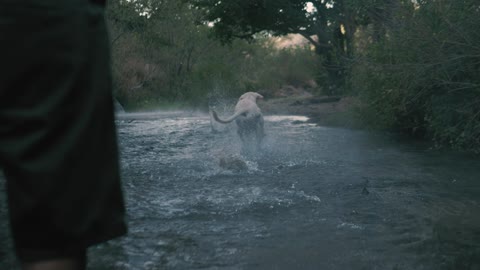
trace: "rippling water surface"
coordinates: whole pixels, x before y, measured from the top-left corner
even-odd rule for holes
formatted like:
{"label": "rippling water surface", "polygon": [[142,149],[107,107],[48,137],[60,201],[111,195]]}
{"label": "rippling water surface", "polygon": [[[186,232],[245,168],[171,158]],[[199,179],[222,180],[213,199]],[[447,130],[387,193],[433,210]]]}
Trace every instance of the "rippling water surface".
{"label": "rippling water surface", "polygon": [[[90,269],[371,269],[480,269],[480,161],[473,156],[429,150],[427,146],[419,143],[402,141],[394,137],[344,129],[320,127],[306,122],[307,118],[292,116],[272,116],[266,118],[266,139],[261,151],[243,150],[233,125],[212,127],[208,116],[195,116],[178,113],[121,114],[117,121],[120,139],[122,174],[127,204],[130,232],[128,236],[90,249]],[[0,211],[0,269],[14,269],[6,225],[6,210],[2,191]]]}

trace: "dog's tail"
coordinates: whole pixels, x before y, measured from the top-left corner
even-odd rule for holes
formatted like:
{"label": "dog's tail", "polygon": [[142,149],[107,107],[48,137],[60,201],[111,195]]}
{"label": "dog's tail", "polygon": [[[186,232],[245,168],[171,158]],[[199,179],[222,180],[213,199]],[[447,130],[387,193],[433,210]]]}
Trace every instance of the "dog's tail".
{"label": "dog's tail", "polygon": [[236,118],[245,113],[245,111],[241,111],[237,112],[233,115],[230,117],[226,119],[220,119],[217,114],[213,109],[212,111],[212,115],[214,119],[218,122],[225,124],[229,123],[235,120]]}

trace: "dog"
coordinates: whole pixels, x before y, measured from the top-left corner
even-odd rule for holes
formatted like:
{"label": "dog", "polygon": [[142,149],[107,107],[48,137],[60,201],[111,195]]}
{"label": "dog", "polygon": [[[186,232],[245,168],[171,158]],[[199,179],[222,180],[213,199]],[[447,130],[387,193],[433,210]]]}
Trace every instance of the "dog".
{"label": "dog", "polygon": [[263,99],[263,96],[255,92],[248,92],[241,95],[235,107],[234,114],[226,119],[220,119],[217,114],[213,109],[212,111],[212,115],[215,120],[220,123],[226,124],[231,122],[235,120],[237,127],[237,132],[240,138],[245,145],[249,137],[254,136],[258,147],[260,146],[262,140],[265,135],[264,130],[264,119],[261,111],[257,104],[257,99]]}

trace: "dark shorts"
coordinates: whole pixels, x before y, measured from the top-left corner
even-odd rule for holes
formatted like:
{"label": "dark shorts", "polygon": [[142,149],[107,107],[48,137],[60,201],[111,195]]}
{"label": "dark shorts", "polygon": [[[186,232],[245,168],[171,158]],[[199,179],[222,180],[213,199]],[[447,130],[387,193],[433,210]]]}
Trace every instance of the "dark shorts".
{"label": "dark shorts", "polygon": [[124,204],[120,182],[116,135],[114,123],[110,67],[109,44],[102,5],[86,0],[0,0],[0,162],[7,180],[7,191],[11,227],[17,254],[21,261],[31,261],[51,259],[74,255],[91,245],[102,242],[126,233]]}

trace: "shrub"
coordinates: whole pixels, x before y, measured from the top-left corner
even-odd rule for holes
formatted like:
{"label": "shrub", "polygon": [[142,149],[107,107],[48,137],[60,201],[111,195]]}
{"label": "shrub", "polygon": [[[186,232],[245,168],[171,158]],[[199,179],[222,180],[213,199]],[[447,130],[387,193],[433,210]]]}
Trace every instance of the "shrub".
{"label": "shrub", "polygon": [[373,128],[391,128],[432,138],[439,145],[449,145],[455,148],[480,151],[480,46],[480,35],[477,28],[480,23],[480,8],[476,0],[464,0],[461,4],[450,1],[428,1],[412,12],[406,9],[394,18],[385,38],[378,43],[370,45],[354,64],[351,82],[366,105],[363,111],[364,116]]}

